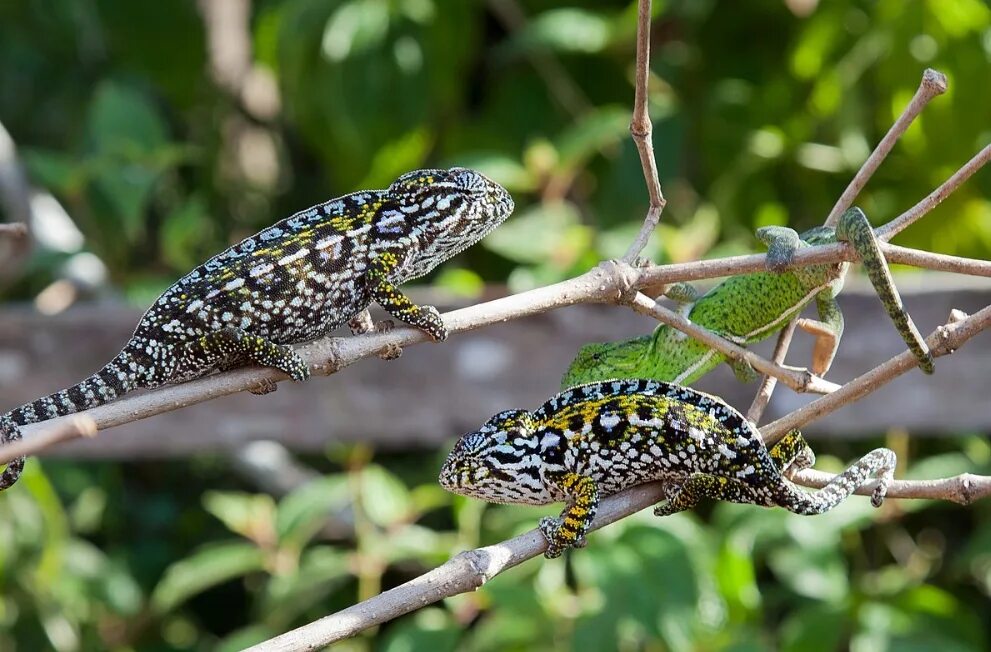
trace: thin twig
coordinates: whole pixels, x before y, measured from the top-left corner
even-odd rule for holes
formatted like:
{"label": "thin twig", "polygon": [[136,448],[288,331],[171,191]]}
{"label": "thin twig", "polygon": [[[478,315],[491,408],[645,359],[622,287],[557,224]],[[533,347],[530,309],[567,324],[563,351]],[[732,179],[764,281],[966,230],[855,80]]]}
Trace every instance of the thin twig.
{"label": "thin twig", "polygon": [[[747,413],[747,419],[754,424],[759,423],[774,391],[777,381],[773,375],[767,374],[763,378],[759,389]],[[792,319],[780,333],[772,357],[772,362],[779,365],[783,365],[797,325],[797,319]]]}
{"label": "thin twig", "polygon": [[837,390],[840,386],[817,376],[808,370],[789,368],[770,361],[755,353],[692,322],[682,315],[668,309],[638,291],[629,302],[630,307],[637,312],[653,318],[665,324],[681,331],[731,359],[746,363],[758,371],[782,381],[795,391],[826,394]]}
{"label": "thin twig", "polygon": [[981,150],[942,184],[914,206],[875,231],[879,239],[886,242],[929,212],[938,205],[991,159],[991,143]]}
{"label": "thin twig", "polygon": [[[909,350],[904,352],[844,385],[837,391],[822,397],[761,428],[766,444],[770,447],[789,431],[832,412],[849,403],[853,402],[874,391],[891,380],[916,367],[919,361]],[[957,349],[966,341],[991,325],[991,305],[962,320],[955,314],[946,325],[940,327],[925,339],[934,357],[948,355]]]}
{"label": "thin twig", "polygon": [[643,226],[623,257],[623,261],[631,263],[639,256],[659,222],[661,214],[666,204],[659,181],[652,141],[652,125],[649,115],[649,102],[648,87],[650,60],[650,44],[651,0],[639,0],[638,9],[636,72],[634,109],[630,129],[631,135],[637,147],[650,200],[650,205]]}
{"label": "thin twig", "polygon": [[947,90],[947,80],[943,73],[930,69],[925,69],[919,87],[909,103],[864,163],[841,195],[825,220],[824,225],[835,227],[841,214],[852,205],[854,200],[889,153],[896,142],[930,101]]}

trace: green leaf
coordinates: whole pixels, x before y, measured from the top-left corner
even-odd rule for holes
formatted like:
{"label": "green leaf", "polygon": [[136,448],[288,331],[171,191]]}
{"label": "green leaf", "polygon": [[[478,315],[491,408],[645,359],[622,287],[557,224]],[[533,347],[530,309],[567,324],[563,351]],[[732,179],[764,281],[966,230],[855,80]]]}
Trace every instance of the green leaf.
{"label": "green leaf", "polygon": [[230,530],[248,538],[253,538],[273,531],[275,520],[275,503],[269,495],[228,492],[207,491],[202,498],[205,509],[222,521]]}
{"label": "green leaf", "polygon": [[275,526],[278,537],[281,544],[301,547],[317,533],[326,521],[329,514],[335,512],[350,513],[349,503],[350,497],[346,477],[338,475],[313,480],[292,492],[280,501],[277,509]]}
{"label": "green leaf", "polygon": [[525,25],[509,43],[512,50],[523,51],[541,48],[547,48],[564,52],[584,53],[589,54],[599,52],[609,43],[611,34],[611,21],[602,14],[578,8],[560,8],[546,11],[528,21]]}
{"label": "green leaf", "polygon": [[592,229],[580,223],[576,207],[570,203],[562,201],[536,205],[519,213],[483,240],[485,247],[511,260],[523,263],[540,263],[549,262],[559,268],[568,268],[590,244],[592,237]]}
{"label": "green leaf", "polygon": [[629,137],[629,128],[631,113],[627,108],[616,106],[600,107],[585,115],[561,133],[555,141],[561,166],[567,168],[576,168],[582,166],[586,160],[605,147],[618,145]]}
{"label": "green leaf", "polygon": [[263,570],[265,558],[262,551],[250,543],[237,541],[215,543],[202,547],[187,557],[169,566],[152,594],[151,605],[159,613],[166,613],[189,598],[217,585],[250,573]]}
{"label": "green leaf", "polygon": [[377,465],[369,465],[362,470],[360,481],[362,505],[370,520],[380,527],[389,527],[407,518],[411,510],[411,502],[409,492],[405,485],[392,474],[382,467]]}
{"label": "green leaf", "polygon": [[154,105],[146,99],[144,95],[127,86],[112,81],[102,83],[98,86],[90,105],[88,117],[87,134],[92,150],[107,153],[132,155],[142,152],[149,152],[167,143],[167,127]]}

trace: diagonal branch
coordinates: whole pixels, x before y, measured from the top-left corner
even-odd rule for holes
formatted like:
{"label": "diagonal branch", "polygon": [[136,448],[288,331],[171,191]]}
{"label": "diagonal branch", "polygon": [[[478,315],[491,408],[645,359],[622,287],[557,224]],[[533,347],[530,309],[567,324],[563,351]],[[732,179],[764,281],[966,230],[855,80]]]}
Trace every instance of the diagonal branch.
{"label": "diagonal branch", "polygon": [[789,368],[768,360],[743,347],[692,322],[684,316],[665,307],[641,293],[637,292],[629,304],[634,311],[656,319],[662,323],[677,329],[707,345],[711,349],[718,351],[733,360],[746,363],[759,372],[780,380],[797,392],[807,392],[821,394],[827,394],[837,390],[841,386],[823,379],[806,369]]}
{"label": "diagonal branch", "polygon": [[919,87],[911,100],[866,160],[837,201],[824,222],[824,226],[836,226],[841,214],[851,206],[854,200],[880,165],[890,152],[896,142],[930,101],[947,90],[947,80],[943,73],[928,68],[924,71]]}

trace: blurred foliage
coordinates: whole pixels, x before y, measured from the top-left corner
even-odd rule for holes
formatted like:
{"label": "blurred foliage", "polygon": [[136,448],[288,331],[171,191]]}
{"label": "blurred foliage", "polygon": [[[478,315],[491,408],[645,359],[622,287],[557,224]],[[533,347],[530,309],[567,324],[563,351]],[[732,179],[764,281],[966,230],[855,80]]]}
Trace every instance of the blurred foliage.
{"label": "blurred foliage", "polygon": [[[181,273],[235,240],[303,207],[359,188],[382,187],[410,167],[460,165],[475,166],[511,188],[519,210],[506,225],[433,276],[436,284],[471,296],[491,281],[522,289],[566,278],[623,251],[641,223],[647,200],[637,153],[628,136],[636,6],[632,0],[255,0],[244,35],[252,56],[219,73],[199,2],[0,1],[0,120],[12,135],[34,184],[54,194],[84,237],[44,240],[7,298],[29,299],[57,279],[103,266],[115,288],[143,306]],[[355,602],[440,563],[456,550],[528,530],[546,510],[486,506],[445,495],[433,482],[440,458],[421,453],[370,460],[368,450],[335,451],[325,477],[279,500],[260,494],[218,460],[143,465],[31,464],[21,485],[0,496],[0,650],[232,650]],[[802,229],[820,222],[847,181],[913,93],[926,65],[945,71],[951,84],[907,133],[857,202],[880,224],[924,196],[989,140],[991,10],[980,0],[909,2],[890,0],[773,1],[655,0],[650,104],[661,180],[670,204],[648,251],[657,261],[751,251],[755,226],[786,223]],[[560,563],[528,562],[476,592],[418,611],[340,649],[803,650],[981,650],[991,645],[991,516],[987,508],[892,502],[879,515],[853,500],[835,513],[815,520],[726,504],[659,522],[641,514],[592,537],[589,548]],[[898,242],[942,252],[987,258],[991,250],[991,177],[981,173]],[[929,476],[991,471],[987,442],[976,437],[922,445],[911,472]],[[355,541],[326,541],[321,530],[327,511],[354,514]],[[850,459],[860,450],[835,444],[825,451]]]}

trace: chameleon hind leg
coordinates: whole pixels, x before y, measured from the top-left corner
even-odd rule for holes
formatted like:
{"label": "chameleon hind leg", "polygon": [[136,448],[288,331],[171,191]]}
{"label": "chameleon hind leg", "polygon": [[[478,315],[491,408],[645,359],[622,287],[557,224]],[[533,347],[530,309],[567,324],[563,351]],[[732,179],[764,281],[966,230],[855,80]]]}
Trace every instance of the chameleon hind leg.
{"label": "chameleon hind leg", "polygon": [[388,280],[388,275],[399,266],[400,260],[394,253],[387,251],[381,253],[370,262],[367,272],[369,294],[373,300],[380,304],[387,312],[398,319],[423,331],[435,341],[442,341],[447,338],[448,332],[438,311],[432,306],[419,306]]}
{"label": "chameleon hind leg", "polygon": [[[23,470],[25,462],[25,458],[23,456],[10,461],[6,466],[0,476],[0,491],[5,490],[17,482]],[[0,417],[0,446],[15,443],[21,439],[21,434],[16,424],[9,415],[4,415]]]}
{"label": "chameleon hind leg", "polygon": [[262,366],[276,368],[285,373],[295,381],[305,381],[309,375],[308,366],[291,347],[275,343],[260,336],[248,333],[240,329],[231,327],[209,333],[186,344],[185,357],[190,365],[200,368],[216,367],[222,370],[237,366],[243,361],[249,361]]}
{"label": "chameleon hind leg", "polygon": [[791,430],[780,440],[768,449],[769,454],[779,471],[783,472],[787,469],[794,471],[810,468],[815,465],[815,455],[810,446],[798,430]]}
{"label": "chameleon hind leg", "polygon": [[599,500],[598,489],[594,480],[590,477],[571,472],[557,474],[549,474],[548,478],[566,497],[568,505],[559,517],[543,517],[539,523],[539,529],[548,543],[548,547],[544,554],[546,558],[557,558],[567,549],[584,547],[586,543],[585,537],[595,515]]}
{"label": "chameleon hind leg", "polygon": [[893,280],[888,266],[873,229],[864,213],[859,208],[850,208],[841,216],[836,229],[837,240],[849,242],[856,252],[883,306],[909,349],[917,359],[923,372],[931,375],[934,370],[934,361],[927,345],[904,306]]}
{"label": "chameleon hind leg", "polygon": [[746,504],[767,505],[767,499],[756,492],[746,483],[726,477],[703,473],[693,473],[683,483],[666,485],[667,501],[659,505],[653,511],[654,515],[663,517],[693,508],[704,498]]}
{"label": "chameleon hind leg", "polygon": [[830,510],[849,496],[871,476],[876,476],[878,483],[871,497],[871,502],[874,507],[880,507],[886,494],[888,486],[892,480],[897,460],[894,452],[886,448],[878,448],[865,455],[845,471],[834,478],[823,488],[809,493],[784,480],[776,487],[775,503],[797,514],[809,515],[820,514]]}

